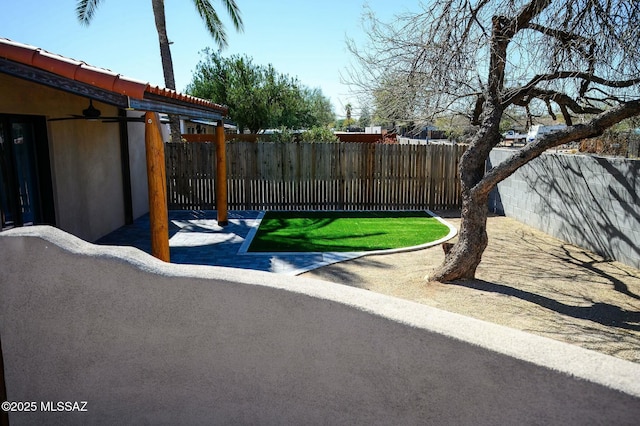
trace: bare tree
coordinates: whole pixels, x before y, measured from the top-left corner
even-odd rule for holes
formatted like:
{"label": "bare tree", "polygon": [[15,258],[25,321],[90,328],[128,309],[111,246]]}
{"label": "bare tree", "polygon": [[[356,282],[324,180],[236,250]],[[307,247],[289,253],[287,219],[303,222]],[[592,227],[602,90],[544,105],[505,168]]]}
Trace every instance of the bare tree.
{"label": "bare tree", "polygon": [[[431,274],[430,280],[446,281],[473,278],[488,241],[486,227],[488,194],[495,186],[525,164],[555,146],[600,135],[608,128],[623,120],[640,114],[640,1],[627,0],[445,0],[421,5],[421,11],[397,16],[392,23],[382,22],[369,11],[364,18],[369,41],[361,47],[350,41],[348,45],[357,62],[348,72],[350,82],[362,91],[384,99],[388,111],[400,111],[407,116],[394,119],[429,122],[439,115],[463,114],[477,128],[459,165],[462,195],[462,218],[458,241],[445,257],[444,263]],[[553,117],[560,115],[568,127],[564,130],[541,138],[514,153],[509,159],[487,171],[485,165],[490,152],[500,141],[499,125],[506,108],[521,107],[530,118],[533,111],[544,109]]]}

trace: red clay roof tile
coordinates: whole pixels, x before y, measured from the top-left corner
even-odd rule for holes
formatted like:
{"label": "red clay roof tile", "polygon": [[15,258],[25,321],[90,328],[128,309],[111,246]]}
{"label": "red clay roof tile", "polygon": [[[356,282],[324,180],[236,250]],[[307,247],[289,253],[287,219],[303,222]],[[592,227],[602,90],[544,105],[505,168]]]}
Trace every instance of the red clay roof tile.
{"label": "red clay roof tile", "polygon": [[1,57],[18,62],[28,64],[32,64],[32,59],[36,52],[35,49],[26,49],[24,45],[12,41],[12,40],[0,38],[0,57]]}
{"label": "red clay roof tile", "polygon": [[121,78],[122,76],[118,75],[113,83],[113,91],[133,98],[140,99],[144,96],[144,93],[150,85],[141,81],[137,81],[132,79],[125,78]]}
{"label": "red clay roof tile", "polygon": [[75,76],[74,75],[75,80],[86,83],[93,86],[101,88],[106,90],[113,91],[113,83],[118,75],[110,71],[89,66],[85,64],[81,64],[80,66],[76,67]]}
{"label": "red clay roof tile", "polygon": [[78,66],[82,63],[81,62],[68,58],[63,58],[45,51],[35,50],[30,64],[36,67],[56,74],[65,76],[74,75]]}

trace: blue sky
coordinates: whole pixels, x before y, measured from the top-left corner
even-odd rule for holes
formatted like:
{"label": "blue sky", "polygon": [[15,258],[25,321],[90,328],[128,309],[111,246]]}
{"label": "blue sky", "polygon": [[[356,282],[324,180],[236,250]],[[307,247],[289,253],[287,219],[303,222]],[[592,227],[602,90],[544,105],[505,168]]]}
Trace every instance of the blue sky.
{"label": "blue sky", "polygon": [[[306,86],[320,89],[331,99],[338,116],[344,115],[344,105],[350,101],[356,108],[358,101],[349,95],[349,87],[340,83],[340,77],[350,61],[345,42],[347,36],[356,40],[363,40],[361,20],[365,0],[237,0],[246,27],[244,33],[236,33],[219,1],[213,0],[213,4],[223,18],[229,37],[229,46],[222,55],[245,54],[253,58],[255,64],[272,64],[280,72],[296,77]],[[90,27],[81,26],[75,16],[76,0],[0,0],[1,15],[0,36],[35,46],[134,78],[164,86],[157,38],[150,0],[102,0]],[[200,58],[199,52],[206,47],[216,47],[190,0],[165,0],[168,33],[171,41],[177,89],[184,91]],[[419,9],[418,0],[368,0],[367,4],[378,16],[391,18],[396,14]]]}

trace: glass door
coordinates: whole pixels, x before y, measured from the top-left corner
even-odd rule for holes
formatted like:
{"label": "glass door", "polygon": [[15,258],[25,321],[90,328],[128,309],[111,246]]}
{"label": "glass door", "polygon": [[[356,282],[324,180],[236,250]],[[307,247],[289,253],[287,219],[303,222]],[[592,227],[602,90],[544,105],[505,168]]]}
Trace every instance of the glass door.
{"label": "glass door", "polygon": [[[2,229],[38,223],[51,223],[49,210],[52,210],[52,206],[43,206],[42,188],[51,190],[51,179],[46,138],[42,141],[42,126],[37,117],[0,115],[0,216]],[[51,194],[43,199],[53,198]]]}
{"label": "glass door", "polygon": [[7,128],[7,123],[0,119],[0,218],[1,229],[7,229],[16,225],[17,210],[16,209],[17,199],[15,191],[13,158],[11,146],[11,135]]}

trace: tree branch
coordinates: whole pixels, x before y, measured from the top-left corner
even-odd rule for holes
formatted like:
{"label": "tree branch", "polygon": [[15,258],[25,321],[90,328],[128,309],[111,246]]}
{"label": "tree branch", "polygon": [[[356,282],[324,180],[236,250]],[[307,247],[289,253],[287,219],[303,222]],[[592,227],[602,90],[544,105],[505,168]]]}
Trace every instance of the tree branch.
{"label": "tree branch", "polygon": [[530,98],[536,98],[545,101],[549,100],[553,101],[559,105],[563,105],[570,109],[573,112],[577,114],[598,114],[604,111],[600,108],[594,107],[582,106],[569,96],[563,93],[551,90],[536,89],[532,89],[529,94]]}
{"label": "tree branch", "polygon": [[626,80],[609,80],[589,73],[574,71],[560,71],[552,73],[537,75],[532,78],[527,84],[519,88],[514,88],[507,91],[503,104],[504,107],[514,103],[517,99],[529,94],[531,90],[535,89],[536,85],[544,81],[550,81],[564,79],[575,79],[587,81],[612,88],[626,88],[640,83],[640,77]]}
{"label": "tree branch", "polygon": [[529,4],[525,6],[514,20],[515,27],[513,29],[513,33],[511,36],[515,35],[516,32],[523,28],[527,27],[532,19],[538,15],[551,4],[552,0],[532,0]]}
{"label": "tree branch", "polygon": [[635,100],[611,109],[600,114],[585,124],[579,124],[545,136],[537,141],[530,144],[515,153],[510,158],[489,170],[476,186],[471,190],[477,194],[486,194],[497,184],[511,175],[520,167],[526,164],[540,155],[548,149],[564,144],[601,135],[606,129],[623,120],[640,114],[640,100]]}
{"label": "tree branch", "polygon": [[[561,30],[549,28],[538,24],[532,23],[528,23],[525,28],[533,30],[554,38],[561,42],[564,45],[568,45],[573,42],[577,42],[587,44],[591,47],[595,44],[594,40],[589,39],[584,37],[580,35]],[[579,45],[574,45],[583,55],[588,56],[588,52],[587,52]]]}

